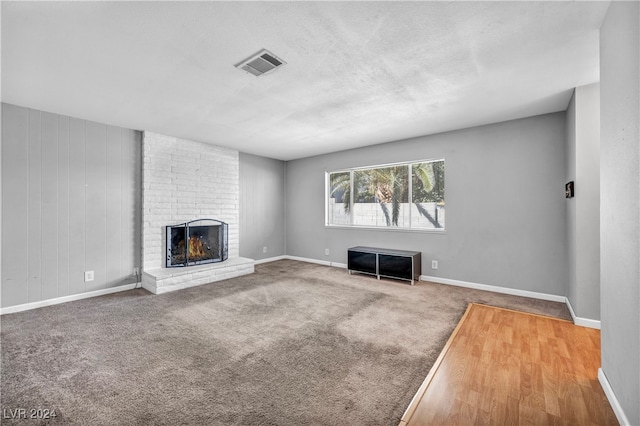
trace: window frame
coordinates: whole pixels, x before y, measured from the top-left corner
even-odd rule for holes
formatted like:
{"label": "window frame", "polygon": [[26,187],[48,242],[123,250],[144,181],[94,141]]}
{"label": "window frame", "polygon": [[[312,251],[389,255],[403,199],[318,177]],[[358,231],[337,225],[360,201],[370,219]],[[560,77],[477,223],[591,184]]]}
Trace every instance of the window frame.
{"label": "window frame", "polygon": [[421,160],[415,160],[354,167],[329,170],[325,170],[325,192],[324,196],[325,206],[325,228],[334,229],[367,230],[373,230],[403,232],[434,233],[441,234],[446,233],[447,228],[445,219],[445,225],[441,228],[418,228],[411,227],[411,211],[409,214],[409,227],[393,226],[383,226],[357,225],[353,224],[354,220],[354,212],[355,208],[350,208],[349,219],[349,224],[330,224],[331,175],[339,173],[350,173],[350,197],[351,201],[355,207],[354,173],[357,171],[403,166],[408,168],[408,203],[410,207],[413,202],[413,165],[423,163],[428,163],[443,162],[445,165],[445,188],[444,192],[446,195],[446,162],[444,157],[437,157]]}

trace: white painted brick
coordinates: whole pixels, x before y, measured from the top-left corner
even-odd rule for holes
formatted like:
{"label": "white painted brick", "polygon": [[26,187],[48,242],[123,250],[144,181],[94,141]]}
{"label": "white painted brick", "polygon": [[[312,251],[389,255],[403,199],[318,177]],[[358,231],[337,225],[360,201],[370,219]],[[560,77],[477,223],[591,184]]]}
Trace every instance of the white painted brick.
{"label": "white painted brick", "polygon": [[[239,252],[238,226],[239,220],[239,153],[234,150],[145,131],[143,145],[143,263],[158,268],[164,264],[164,226],[181,223],[200,218],[209,218],[221,220],[229,224],[229,255],[237,257]],[[177,280],[175,285],[180,286],[186,282],[183,278]]]}
{"label": "white painted brick", "polygon": [[170,204],[156,203],[152,203],[147,210],[147,214],[153,214],[156,221],[158,217],[170,216],[173,210]]}
{"label": "white painted brick", "polygon": [[146,182],[149,183],[171,184],[171,176],[167,175],[154,174],[156,175],[149,176],[146,178]]}
{"label": "white painted brick", "polygon": [[207,284],[213,281],[214,280],[208,279],[194,279],[190,284],[192,285],[190,286],[195,286],[200,285]]}
{"label": "white painted brick", "polygon": [[176,184],[167,184],[152,182],[148,183],[144,184],[149,186],[147,188],[153,191],[157,191],[160,195],[162,192],[170,192],[176,189]]}
{"label": "white painted brick", "polygon": [[189,194],[198,195],[200,191],[196,190],[199,188],[195,187],[194,183],[186,183],[180,182],[176,179],[174,179],[174,180],[176,187],[176,192],[184,192]]}
{"label": "white painted brick", "polygon": [[149,159],[143,163],[145,170],[152,170],[158,172],[158,175],[169,175],[168,171],[169,171],[173,163],[171,158],[155,157],[156,158]]}

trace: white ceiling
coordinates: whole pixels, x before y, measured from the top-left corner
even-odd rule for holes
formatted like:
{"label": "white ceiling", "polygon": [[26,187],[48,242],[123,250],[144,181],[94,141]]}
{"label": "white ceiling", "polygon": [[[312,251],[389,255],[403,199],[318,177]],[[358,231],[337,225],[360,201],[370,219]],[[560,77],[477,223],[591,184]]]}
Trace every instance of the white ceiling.
{"label": "white ceiling", "polygon": [[[609,2],[108,2],[2,2],[2,101],[70,116],[211,143],[259,155],[286,160],[561,110],[567,107],[572,88],[599,80],[598,32]],[[257,78],[232,66],[264,47],[288,62],[273,74]]]}

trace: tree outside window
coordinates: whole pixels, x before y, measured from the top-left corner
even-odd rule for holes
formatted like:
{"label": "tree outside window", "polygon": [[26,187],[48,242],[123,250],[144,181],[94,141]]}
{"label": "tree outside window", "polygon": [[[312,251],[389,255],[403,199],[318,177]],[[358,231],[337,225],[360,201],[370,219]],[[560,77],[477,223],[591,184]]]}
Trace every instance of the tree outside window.
{"label": "tree outside window", "polygon": [[328,199],[327,225],[363,227],[377,227],[419,229],[444,229],[445,213],[444,185],[445,179],[444,160],[431,160],[422,162],[402,163],[376,167],[359,168],[328,173],[329,184]]}

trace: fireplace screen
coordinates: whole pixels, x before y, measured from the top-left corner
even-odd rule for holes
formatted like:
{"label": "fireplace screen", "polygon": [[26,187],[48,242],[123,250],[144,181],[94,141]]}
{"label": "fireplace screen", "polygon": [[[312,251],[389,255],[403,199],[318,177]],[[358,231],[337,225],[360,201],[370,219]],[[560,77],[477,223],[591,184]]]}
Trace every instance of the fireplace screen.
{"label": "fireplace screen", "polygon": [[223,261],[227,259],[228,225],[223,222],[211,219],[201,219],[177,225],[166,227],[166,244],[167,248],[166,259],[166,267],[182,267]]}

